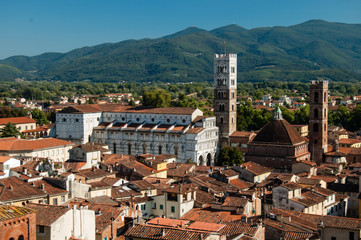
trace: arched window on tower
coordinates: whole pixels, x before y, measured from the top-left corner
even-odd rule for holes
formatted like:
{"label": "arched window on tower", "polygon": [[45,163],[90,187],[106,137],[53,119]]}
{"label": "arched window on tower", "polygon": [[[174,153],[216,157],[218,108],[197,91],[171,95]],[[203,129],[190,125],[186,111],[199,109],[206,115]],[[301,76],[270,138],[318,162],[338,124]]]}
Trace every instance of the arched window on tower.
{"label": "arched window on tower", "polygon": [[220,123],[223,123],[223,117],[220,117]]}
{"label": "arched window on tower", "polygon": [[318,118],[318,109],[316,107],[314,110],[314,118]]}
{"label": "arched window on tower", "polygon": [[327,93],[325,91],[324,96],[324,101],[326,104],[327,97]]}
{"label": "arched window on tower", "polygon": [[324,112],[324,118],[328,117],[327,116],[327,109],[325,107]]}
{"label": "arched window on tower", "polygon": [[314,132],[318,132],[319,131],[319,127],[318,123],[314,123],[313,126],[313,130]]}
{"label": "arched window on tower", "polygon": [[319,102],[319,94],[320,93],[316,92],[314,94],[314,102],[317,103]]}

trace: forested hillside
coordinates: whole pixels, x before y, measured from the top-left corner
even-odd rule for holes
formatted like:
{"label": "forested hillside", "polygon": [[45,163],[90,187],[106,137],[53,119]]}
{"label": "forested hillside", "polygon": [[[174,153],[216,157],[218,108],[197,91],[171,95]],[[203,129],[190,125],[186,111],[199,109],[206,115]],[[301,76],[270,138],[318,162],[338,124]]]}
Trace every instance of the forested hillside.
{"label": "forested hillside", "polygon": [[108,43],[90,47],[85,47],[65,53],[45,53],[34,57],[18,56],[11,57],[0,61],[0,80],[12,80],[17,77],[24,77],[28,80],[78,81],[87,80],[98,82],[118,82],[122,81],[133,82],[189,82],[212,81],[213,61],[213,53],[233,52],[238,54],[238,62],[239,82],[276,80],[285,81],[307,81],[318,78],[327,78],[334,81],[356,82],[361,80],[361,24],[352,24],[334,23],[318,20],[313,20],[298,25],[283,27],[259,28],[248,30],[236,25],[231,25],[208,31],[193,27],[184,30],[180,32],[156,39],[129,40],[116,43]]}

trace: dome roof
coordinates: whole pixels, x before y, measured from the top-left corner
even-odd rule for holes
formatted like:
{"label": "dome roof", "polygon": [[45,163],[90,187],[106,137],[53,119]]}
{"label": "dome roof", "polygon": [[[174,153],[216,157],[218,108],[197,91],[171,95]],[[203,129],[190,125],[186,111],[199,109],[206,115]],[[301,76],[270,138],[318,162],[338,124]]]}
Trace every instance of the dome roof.
{"label": "dome roof", "polygon": [[276,118],[271,121],[263,127],[253,140],[252,142],[263,143],[287,144],[291,145],[306,141],[300,136],[300,135],[295,128],[286,121],[287,120]]}

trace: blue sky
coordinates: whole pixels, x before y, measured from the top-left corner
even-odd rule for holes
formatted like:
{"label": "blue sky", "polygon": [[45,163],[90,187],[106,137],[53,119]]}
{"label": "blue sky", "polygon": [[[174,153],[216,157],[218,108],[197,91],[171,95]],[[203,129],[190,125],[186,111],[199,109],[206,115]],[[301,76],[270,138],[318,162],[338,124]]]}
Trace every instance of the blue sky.
{"label": "blue sky", "polygon": [[108,42],[117,42],[129,39],[154,38],[161,37],[184,29],[193,26],[209,30],[230,24],[237,24],[248,29],[269,26],[288,26],[304,22],[313,19],[321,19],[332,22],[361,23],[361,0],[272,0],[225,0],[221,1],[205,0],[184,0],[180,1],[164,0],[72,0],[0,0],[0,59],[16,55],[34,56],[46,52],[66,52],[79,47],[95,45]]}

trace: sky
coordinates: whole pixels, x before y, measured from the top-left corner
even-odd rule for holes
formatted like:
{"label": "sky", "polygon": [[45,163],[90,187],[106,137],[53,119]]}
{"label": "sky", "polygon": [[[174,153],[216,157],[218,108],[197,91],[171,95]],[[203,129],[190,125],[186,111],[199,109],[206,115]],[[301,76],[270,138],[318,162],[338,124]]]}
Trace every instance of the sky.
{"label": "sky", "polygon": [[118,0],[0,0],[0,60],[15,55],[35,56],[46,52],[67,52],[77,48],[105,43],[113,43],[130,39],[157,38],[180,31],[188,27],[195,26],[206,30],[210,30],[231,24],[235,24],[250,29],[259,27],[288,26],[298,24],[313,19],[320,19],[332,22],[354,23],[361,24],[361,0],[224,0],[220,1],[208,0],[130,0],[126,1]]}

